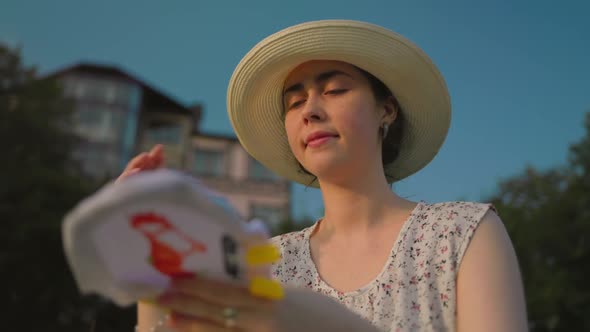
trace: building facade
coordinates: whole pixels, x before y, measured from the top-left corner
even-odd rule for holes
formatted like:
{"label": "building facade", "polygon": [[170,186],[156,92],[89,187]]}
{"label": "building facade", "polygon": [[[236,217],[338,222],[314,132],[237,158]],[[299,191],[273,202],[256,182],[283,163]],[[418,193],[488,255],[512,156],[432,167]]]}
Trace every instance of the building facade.
{"label": "building facade", "polygon": [[191,157],[189,170],[210,187],[225,195],[239,211],[251,218],[259,218],[265,221],[272,227],[289,216],[290,206],[290,182],[274,174],[249,155],[243,148],[235,137],[214,134],[196,133],[193,137],[193,151]]}
{"label": "building facade", "polygon": [[73,130],[80,139],[73,153],[87,176],[99,179],[113,178],[120,174],[130,159],[141,152],[147,151],[156,144],[163,144],[167,167],[186,171],[197,177],[209,187],[227,197],[245,219],[259,218],[265,221],[272,227],[281,220],[290,217],[290,182],[277,176],[248,155],[235,137],[211,133],[204,134],[199,130],[202,109],[199,105],[187,107],[130,74],[116,67],[91,64],[77,64],[49,75],[62,83],[65,97],[72,101],[75,109]]}

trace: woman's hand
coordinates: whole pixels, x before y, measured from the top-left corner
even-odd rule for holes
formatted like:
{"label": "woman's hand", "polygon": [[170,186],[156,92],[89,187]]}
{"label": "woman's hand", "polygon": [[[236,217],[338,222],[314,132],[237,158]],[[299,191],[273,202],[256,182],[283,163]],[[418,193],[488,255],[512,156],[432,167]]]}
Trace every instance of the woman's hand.
{"label": "woman's hand", "polygon": [[378,331],[371,324],[327,296],[304,289],[289,288],[285,289],[285,297],[280,300],[269,300],[251,295],[246,286],[242,286],[210,280],[200,277],[175,279],[168,291],[158,298],[157,302],[161,307],[170,309],[170,317],[167,322],[168,326],[179,331],[206,331],[210,332],[223,331],[289,332],[302,331],[310,332],[317,331]]}
{"label": "woman's hand", "polygon": [[117,178],[116,183],[130,176],[140,172],[148,170],[152,170],[160,168],[164,166],[164,160],[163,147],[161,144],[157,144],[148,152],[141,153],[135,157],[129,162],[124,170],[121,175]]}

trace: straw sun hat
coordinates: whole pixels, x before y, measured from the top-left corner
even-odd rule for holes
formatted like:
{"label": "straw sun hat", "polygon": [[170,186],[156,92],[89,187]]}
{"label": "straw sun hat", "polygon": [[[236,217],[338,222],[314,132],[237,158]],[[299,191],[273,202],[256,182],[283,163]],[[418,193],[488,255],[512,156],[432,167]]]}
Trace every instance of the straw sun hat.
{"label": "straw sun hat", "polygon": [[[334,60],[346,62],[361,68],[377,77],[393,92],[403,111],[406,122],[398,159],[384,167],[396,182],[416,172],[428,164],[437,153],[446,137],[450,123],[451,113],[450,99],[444,79],[427,55],[411,42],[403,37],[382,27],[362,22],[345,20],[324,20],[304,23],[287,28],[264,39],[248,52],[237,66],[229,82],[227,98],[227,107],[229,118],[240,142],[249,153],[266,167],[291,180],[307,185],[313,181],[313,177],[301,172],[288,143],[282,115],[283,107],[282,92],[287,75],[298,65],[311,60]],[[317,180],[310,185],[318,186]]]}

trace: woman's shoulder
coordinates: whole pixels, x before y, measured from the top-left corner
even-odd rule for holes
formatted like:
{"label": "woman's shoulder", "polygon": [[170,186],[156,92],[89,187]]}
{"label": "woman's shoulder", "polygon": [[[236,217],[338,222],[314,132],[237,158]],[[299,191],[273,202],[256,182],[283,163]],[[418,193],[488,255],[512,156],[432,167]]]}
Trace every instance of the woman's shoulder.
{"label": "woman's shoulder", "polygon": [[424,202],[416,216],[417,222],[412,224],[407,240],[414,244],[421,244],[431,246],[438,254],[448,252],[449,261],[459,262],[464,254],[476,230],[485,218],[488,213],[496,214],[496,210],[492,204],[469,201],[449,201],[430,204]]}
{"label": "woman's shoulder", "polygon": [[304,267],[307,261],[305,258],[308,253],[309,248],[308,243],[309,233],[313,230],[314,224],[301,230],[278,235],[271,238],[270,241],[280,252],[281,259],[272,266],[271,272],[273,276],[285,284],[293,282],[299,268]]}
{"label": "woman's shoulder", "polygon": [[433,243],[441,243],[453,242],[459,247],[468,244],[473,234],[489,211],[495,213],[495,209],[492,204],[469,201],[445,201],[447,202],[429,203],[421,202],[414,214],[413,220],[409,225],[406,237],[410,237],[418,243],[427,238]]}
{"label": "woman's shoulder", "polygon": [[479,222],[488,211],[491,211],[497,214],[495,207],[491,203],[487,203],[471,201],[444,201],[446,202],[428,203],[422,203],[422,207],[421,210],[423,219],[434,219],[438,221],[456,221],[454,222],[462,221]]}

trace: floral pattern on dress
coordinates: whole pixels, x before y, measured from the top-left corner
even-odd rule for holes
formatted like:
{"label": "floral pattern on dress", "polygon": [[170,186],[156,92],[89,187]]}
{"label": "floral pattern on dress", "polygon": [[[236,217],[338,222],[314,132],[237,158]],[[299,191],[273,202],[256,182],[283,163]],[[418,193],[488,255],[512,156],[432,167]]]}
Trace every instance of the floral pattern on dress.
{"label": "floral pattern on dress", "polygon": [[270,240],[281,250],[282,259],[273,266],[273,274],[282,284],[298,287],[305,287],[333,298],[372,323],[382,331],[455,331],[456,321],[456,278],[457,270],[475,230],[487,211],[494,208],[489,204],[469,202],[448,202],[433,204],[420,202],[402,226],[383,270],[372,282],[361,288],[350,292],[341,292],[329,286],[320,276],[311,257],[309,239],[317,223],[298,232],[292,232],[274,237]]}

